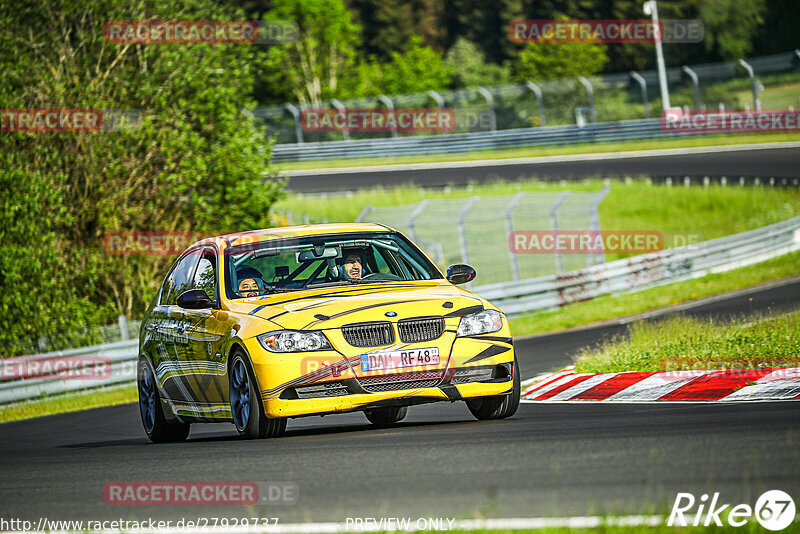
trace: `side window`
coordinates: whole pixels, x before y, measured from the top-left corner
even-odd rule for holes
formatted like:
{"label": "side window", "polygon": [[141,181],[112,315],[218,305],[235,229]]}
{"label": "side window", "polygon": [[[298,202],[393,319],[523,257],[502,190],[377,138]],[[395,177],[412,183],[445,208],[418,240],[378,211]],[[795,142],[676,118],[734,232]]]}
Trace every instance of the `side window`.
{"label": "side window", "polygon": [[191,288],[192,279],[191,278],[198,260],[198,255],[196,253],[190,253],[180,260],[173,272],[165,290],[169,290],[165,300],[162,294],[162,303],[168,305],[175,305],[179,295]]}
{"label": "side window", "polygon": [[217,278],[216,274],[215,255],[209,250],[204,250],[203,254],[200,260],[194,277],[193,286],[194,289],[201,289],[205,291],[208,296],[212,299],[216,299],[216,282]]}

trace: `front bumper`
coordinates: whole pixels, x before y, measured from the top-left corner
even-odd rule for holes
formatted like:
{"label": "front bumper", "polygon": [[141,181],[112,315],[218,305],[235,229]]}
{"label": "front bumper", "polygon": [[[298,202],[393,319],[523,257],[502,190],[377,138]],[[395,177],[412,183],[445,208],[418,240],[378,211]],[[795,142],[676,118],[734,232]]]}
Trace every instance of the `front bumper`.
{"label": "front bumper", "polygon": [[442,401],[452,401],[475,397],[507,394],[511,392],[512,382],[510,378],[506,383],[469,383],[463,384],[376,393],[352,394],[342,396],[305,399],[271,399],[263,400],[266,416],[271,417],[293,417],[348,412],[388,406],[405,406]]}
{"label": "front bumper", "polygon": [[[325,353],[287,354],[265,353],[256,340],[246,342],[260,390],[263,406],[268,417],[294,417],[348,412],[388,406],[404,406],[441,401],[453,401],[477,397],[510,394],[513,383],[514,348],[510,338],[496,336],[458,338],[453,341],[448,359],[440,368],[433,370],[410,369],[401,374],[408,374],[432,372],[440,377],[433,380],[408,381],[401,386],[394,386],[392,376],[384,376],[386,384],[372,376],[358,376],[346,365],[347,357],[332,351]],[[320,388],[329,388],[328,394],[318,394]],[[491,370],[489,375],[480,371]]]}

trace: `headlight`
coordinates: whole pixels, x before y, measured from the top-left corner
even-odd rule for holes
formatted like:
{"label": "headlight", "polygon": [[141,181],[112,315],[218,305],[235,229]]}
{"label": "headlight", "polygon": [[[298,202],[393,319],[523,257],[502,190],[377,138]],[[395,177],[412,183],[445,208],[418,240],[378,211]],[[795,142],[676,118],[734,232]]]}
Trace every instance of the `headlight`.
{"label": "headlight", "polygon": [[462,317],[457,330],[457,336],[468,336],[496,332],[502,328],[502,317],[500,313],[494,310],[485,310],[480,312]]}
{"label": "headlight", "polygon": [[279,331],[259,335],[257,338],[263,347],[267,350],[273,352],[301,352],[325,350],[332,350],[331,344],[322,332],[283,331]]}

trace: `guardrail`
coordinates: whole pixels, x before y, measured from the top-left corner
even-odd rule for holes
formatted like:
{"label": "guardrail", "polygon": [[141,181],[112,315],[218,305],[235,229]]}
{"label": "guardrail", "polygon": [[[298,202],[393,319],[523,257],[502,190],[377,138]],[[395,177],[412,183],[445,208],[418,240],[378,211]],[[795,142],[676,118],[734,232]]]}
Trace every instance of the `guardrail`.
{"label": "guardrail", "polygon": [[632,257],[589,267],[585,269],[520,281],[492,284],[471,288],[472,291],[490,300],[508,315],[512,316],[530,312],[555,309],[574,302],[591,299],[603,295],[636,292],[652,287],[700,277],[710,273],[722,272],[762,261],[800,249],[800,216],[795,218],[758,229],[682,247]]}
{"label": "guardrail", "polygon": [[[636,292],[655,286],[686,280],[759,262],[800,249],[800,216],[758,229],[695,244],[610,262],[575,271],[518,281],[472,287],[472,291],[490,300],[510,316],[533,311],[556,309],[570,303],[609,294]],[[118,342],[23,357],[0,360],[3,372],[0,376],[0,404],[118,384],[131,384],[135,381],[138,352],[138,338]],[[92,366],[92,357],[101,359],[112,367],[100,379],[56,379],[56,364],[77,360],[76,368]],[[13,371],[24,367],[23,374]],[[14,380],[5,380],[11,374]]]}
{"label": "guardrail", "polygon": [[[138,336],[133,339],[66,350],[0,360],[0,405],[44,396],[130,383],[135,382],[138,351]],[[82,374],[95,377],[86,379],[74,378]],[[57,378],[67,373],[71,378]]]}
{"label": "guardrail", "polygon": [[550,126],[455,134],[385,138],[274,145],[271,160],[275,163],[297,161],[362,158],[386,156],[443,154],[463,153],[480,150],[501,149],[538,146],[568,145],[582,143],[623,141],[632,139],[673,138],[709,134],[692,132],[666,132],[661,129],[660,119],[635,120],[562,126]]}

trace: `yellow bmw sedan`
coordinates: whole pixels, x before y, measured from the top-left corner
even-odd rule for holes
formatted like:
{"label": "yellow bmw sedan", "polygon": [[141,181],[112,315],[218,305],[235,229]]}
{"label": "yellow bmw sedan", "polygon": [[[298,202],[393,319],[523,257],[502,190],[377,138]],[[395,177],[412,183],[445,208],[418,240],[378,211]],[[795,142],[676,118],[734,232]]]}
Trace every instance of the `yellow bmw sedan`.
{"label": "yellow bmw sedan", "polygon": [[519,407],[520,377],[507,318],[489,302],[456,285],[470,282],[477,273],[466,264],[451,265],[445,276],[423,252],[401,233],[379,224],[328,224],[266,229],[205,239],[190,246],[171,267],[141,325],[138,370],[139,407],[145,432],[153,442],[185,440],[192,423],[233,422],[240,435],[247,438],[277,437],[285,431],[287,418],[361,411],[372,424],[385,427],[404,419],[408,406],[439,401],[465,401],[472,414],[480,420],[511,417]]}

